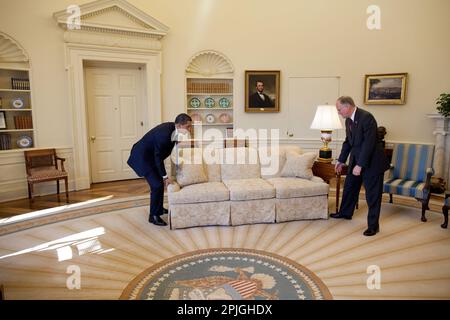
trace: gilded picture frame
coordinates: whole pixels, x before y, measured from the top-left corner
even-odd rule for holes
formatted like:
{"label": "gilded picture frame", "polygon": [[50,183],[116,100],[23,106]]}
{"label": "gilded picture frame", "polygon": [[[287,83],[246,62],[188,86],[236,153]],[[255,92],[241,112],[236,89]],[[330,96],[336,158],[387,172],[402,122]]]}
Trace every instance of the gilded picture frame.
{"label": "gilded picture frame", "polygon": [[364,103],[368,105],[402,105],[406,103],[407,83],[408,73],[393,73],[391,74],[369,74],[365,76],[365,86]]}
{"label": "gilded picture frame", "polygon": [[245,73],[245,112],[254,113],[274,113],[280,111],[280,70],[272,71],[263,71],[247,70]]}

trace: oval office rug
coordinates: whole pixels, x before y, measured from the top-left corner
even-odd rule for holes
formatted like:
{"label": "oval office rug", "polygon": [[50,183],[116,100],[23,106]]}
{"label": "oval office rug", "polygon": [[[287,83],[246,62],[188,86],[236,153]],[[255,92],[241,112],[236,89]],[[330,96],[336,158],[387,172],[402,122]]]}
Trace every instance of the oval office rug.
{"label": "oval office rug", "polygon": [[195,251],[167,259],[147,269],[134,279],[124,290],[120,299],[155,300],[294,300],[315,300],[332,299],[330,292],[323,282],[313,273],[303,266],[289,259],[267,252],[256,250],[230,248],[232,249],[211,249]]}

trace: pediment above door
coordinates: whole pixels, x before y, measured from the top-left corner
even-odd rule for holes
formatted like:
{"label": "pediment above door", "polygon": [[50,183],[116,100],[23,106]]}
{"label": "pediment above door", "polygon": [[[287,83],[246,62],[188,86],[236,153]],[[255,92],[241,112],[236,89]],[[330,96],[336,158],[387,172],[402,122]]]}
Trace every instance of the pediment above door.
{"label": "pediment above door", "polygon": [[151,16],[124,0],[99,0],[79,6],[79,19],[76,11],[67,9],[54,13],[53,15],[59,26],[65,30],[64,38],[66,42],[73,43],[79,43],[123,47],[130,47],[148,49],[160,49],[161,46],[159,42],[167,33],[169,28]]}

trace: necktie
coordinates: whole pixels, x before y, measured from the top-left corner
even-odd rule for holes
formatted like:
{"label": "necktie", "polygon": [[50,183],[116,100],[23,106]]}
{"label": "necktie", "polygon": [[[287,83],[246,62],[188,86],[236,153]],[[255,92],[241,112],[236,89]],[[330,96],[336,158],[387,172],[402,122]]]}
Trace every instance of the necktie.
{"label": "necktie", "polygon": [[353,123],[354,123],[350,117],[349,119],[349,129],[351,133],[353,128]]}

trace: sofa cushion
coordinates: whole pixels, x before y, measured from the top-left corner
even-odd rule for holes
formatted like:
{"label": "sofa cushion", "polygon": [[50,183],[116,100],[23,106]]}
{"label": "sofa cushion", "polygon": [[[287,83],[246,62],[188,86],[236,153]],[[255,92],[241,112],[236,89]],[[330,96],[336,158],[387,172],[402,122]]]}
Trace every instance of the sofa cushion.
{"label": "sofa cushion", "polygon": [[261,165],[261,176],[266,179],[269,178],[280,177],[281,172],[285,164],[287,154],[300,154],[304,153],[302,149],[296,145],[285,144],[285,145],[282,144],[276,147],[270,145],[266,146],[262,145],[258,147],[259,158]]}
{"label": "sofa cushion", "polygon": [[311,179],[313,176],[312,167],[316,158],[316,153],[309,152],[300,155],[291,153],[288,153],[286,162],[281,172],[281,177],[295,177],[307,179]]}
{"label": "sofa cushion", "polygon": [[195,184],[187,186],[183,188],[178,192],[168,193],[169,204],[180,204],[195,203],[210,202],[227,201],[230,199],[228,190],[223,183],[219,182],[206,182],[208,183]]}
{"label": "sofa cushion", "polygon": [[187,164],[183,163],[179,165],[176,173],[176,179],[179,185],[183,187],[194,184],[204,183],[208,181],[204,168],[203,164]]}
{"label": "sofa cushion", "polygon": [[251,200],[266,199],[275,198],[275,188],[269,183],[262,179],[258,178],[259,179],[250,179],[230,180],[226,180],[223,182],[229,190],[230,196],[230,200],[235,201]]}
{"label": "sofa cushion", "polygon": [[250,148],[224,148],[222,155],[221,173],[222,181],[226,180],[241,179],[247,179],[260,178],[261,171],[260,166],[258,154],[256,149]]}
{"label": "sofa cushion", "polygon": [[323,182],[313,182],[309,180],[305,179],[297,178],[281,177],[279,178],[273,178],[267,179],[267,182],[271,184],[275,188],[276,192],[276,198],[280,199],[295,198],[313,196],[324,195],[328,194],[329,185]]}
{"label": "sofa cushion", "polygon": [[198,164],[203,163],[203,168],[207,178],[207,182],[221,182],[221,159],[220,155],[221,153],[221,149],[212,148],[195,148],[185,147],[183,148],[174,148],[170,157],[169,161],[171,169],[171,176],[176,177],[177,171],[182,164]]}

